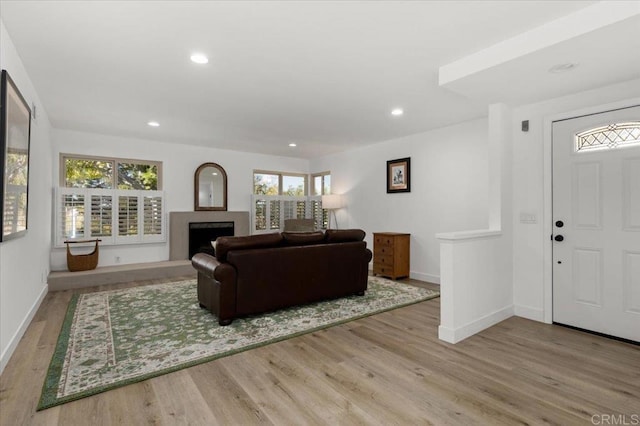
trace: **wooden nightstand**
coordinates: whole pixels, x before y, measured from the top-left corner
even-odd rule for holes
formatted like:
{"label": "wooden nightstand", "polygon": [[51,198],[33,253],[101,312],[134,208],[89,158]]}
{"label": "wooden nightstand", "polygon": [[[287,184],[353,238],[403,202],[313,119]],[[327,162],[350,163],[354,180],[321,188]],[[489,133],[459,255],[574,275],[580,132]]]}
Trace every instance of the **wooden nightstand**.
{"label": "wooden nightstand", "polygon": [[379,233],[374,233],[374,260],[373,273],[395,279],[402,277],[408,277],[410,274],[410,234],[390,232],[383,232]]}

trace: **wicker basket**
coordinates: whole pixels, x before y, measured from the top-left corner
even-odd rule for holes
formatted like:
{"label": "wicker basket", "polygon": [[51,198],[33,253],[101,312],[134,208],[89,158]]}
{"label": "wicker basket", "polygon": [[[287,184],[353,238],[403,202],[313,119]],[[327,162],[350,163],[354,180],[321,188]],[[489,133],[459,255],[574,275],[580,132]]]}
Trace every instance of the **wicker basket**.
{"label": "wicker basket", "polygon": [[[99,245],[100,239],[93,239],[91,240],[87,240],[65,241],[67,252],[67,262],[68,270],[72,272],[81,271],[92,270],[97,267],[99,256]],[[92,253],[76,255],[72,254],[70,248],[70,244],[81,243],[87,243],[89,242],[95,242],[95,246]]]}

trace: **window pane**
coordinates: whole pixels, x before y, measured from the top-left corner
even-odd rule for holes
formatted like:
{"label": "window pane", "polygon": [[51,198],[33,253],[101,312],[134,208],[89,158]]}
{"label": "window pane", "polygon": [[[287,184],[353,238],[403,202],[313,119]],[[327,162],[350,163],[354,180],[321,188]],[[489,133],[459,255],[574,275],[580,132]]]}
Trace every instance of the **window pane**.
{"label": "window pane", "polygon": [[28,159],[26,150],[7,146],[6,159],[4,206],[4,218],[3,227],[5,234],[20,231],[26,229],[27,211],[27,189]]}
{"label": "window pane", "polygon": [[141,190],[158,190],[158,170],[157,165],[129,163],[124,163],[118,162],[118,189]]}
{"label": "window pane", "polygon": [[65,158],[65,186],[77,188],[95,188],[112,189],[113,175],[113,161],[83,159],[69,158]]}
{"label": "window pane", "polygon": [[283,195],[296,196],[305,196],[305,177],[301,176],[289,176],[283,175]]}
{"label": "window pane", "polygon": [[259,195],[279,195],[279,176],[275,175],[255,173],[254,176],[254,194]]}
{"label": "window pane", "polygon": [[623,146],[635,145],[640,144],[640,122],[626,122],[624,123],[616,123],[592,129],[576,134],[575,138],[576,144],[576,151],[584,151],[615,148]]}
{"label": "window pane", "polygon": [[325,175],[324,178],[324,182],[322,195],[327,195],[331,194],[331,175]]}
{"label": "window pane", "polygon": [[317,196],[322,195],[322,176],[314,176],[313,187],[313,195]]}

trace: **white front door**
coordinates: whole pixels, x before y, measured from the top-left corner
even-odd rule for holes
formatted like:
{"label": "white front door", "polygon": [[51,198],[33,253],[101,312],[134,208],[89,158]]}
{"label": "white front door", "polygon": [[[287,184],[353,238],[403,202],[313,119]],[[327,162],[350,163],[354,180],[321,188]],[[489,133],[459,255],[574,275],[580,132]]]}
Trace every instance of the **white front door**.
{"label": "white front door", "polygon": [[640,342],[640,105],[628,108],[553,122],[553,322]]}

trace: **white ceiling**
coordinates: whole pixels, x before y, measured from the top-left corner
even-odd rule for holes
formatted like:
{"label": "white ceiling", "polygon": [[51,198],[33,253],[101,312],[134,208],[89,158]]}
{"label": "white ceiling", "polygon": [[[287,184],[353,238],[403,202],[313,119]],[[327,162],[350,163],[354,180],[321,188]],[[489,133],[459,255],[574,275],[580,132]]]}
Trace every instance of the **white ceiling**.
{"label": "white ceiling", "polygon": [[[322,2],[92,1],[0,1],[0,14],[55,128],[59,128],[255,152],[308,158],[409,135],[486,115],[488,94],[509,95],[504,83],[515,76],[502,72],[468,87],[447,88],[438,85],[439,68],[552,21],[593,5],[593,1],[432,1]],[[629,78],[628,74],[603,70],[597,84],[609,84]],[[628,36],[633,29],[608,28],[606,44]],[[188,60],[194,50],[209,55],[210,63],[201,67]],[[513,104],[529,100],[525,94],[516,93],[506,99]],[[390,109],[404,107],[405,116],[391,118]],[[158,129],[146,126],[149,119],[160,122]],[[565,60],[550,48],[550,59]],[[571,39],[564,48],[571,52]],[[292,142],[299,144],[295,149],[287,146]],[[529,74],[527,85],[536,80]],[[549,79],[545,69],[539,74]]]}

